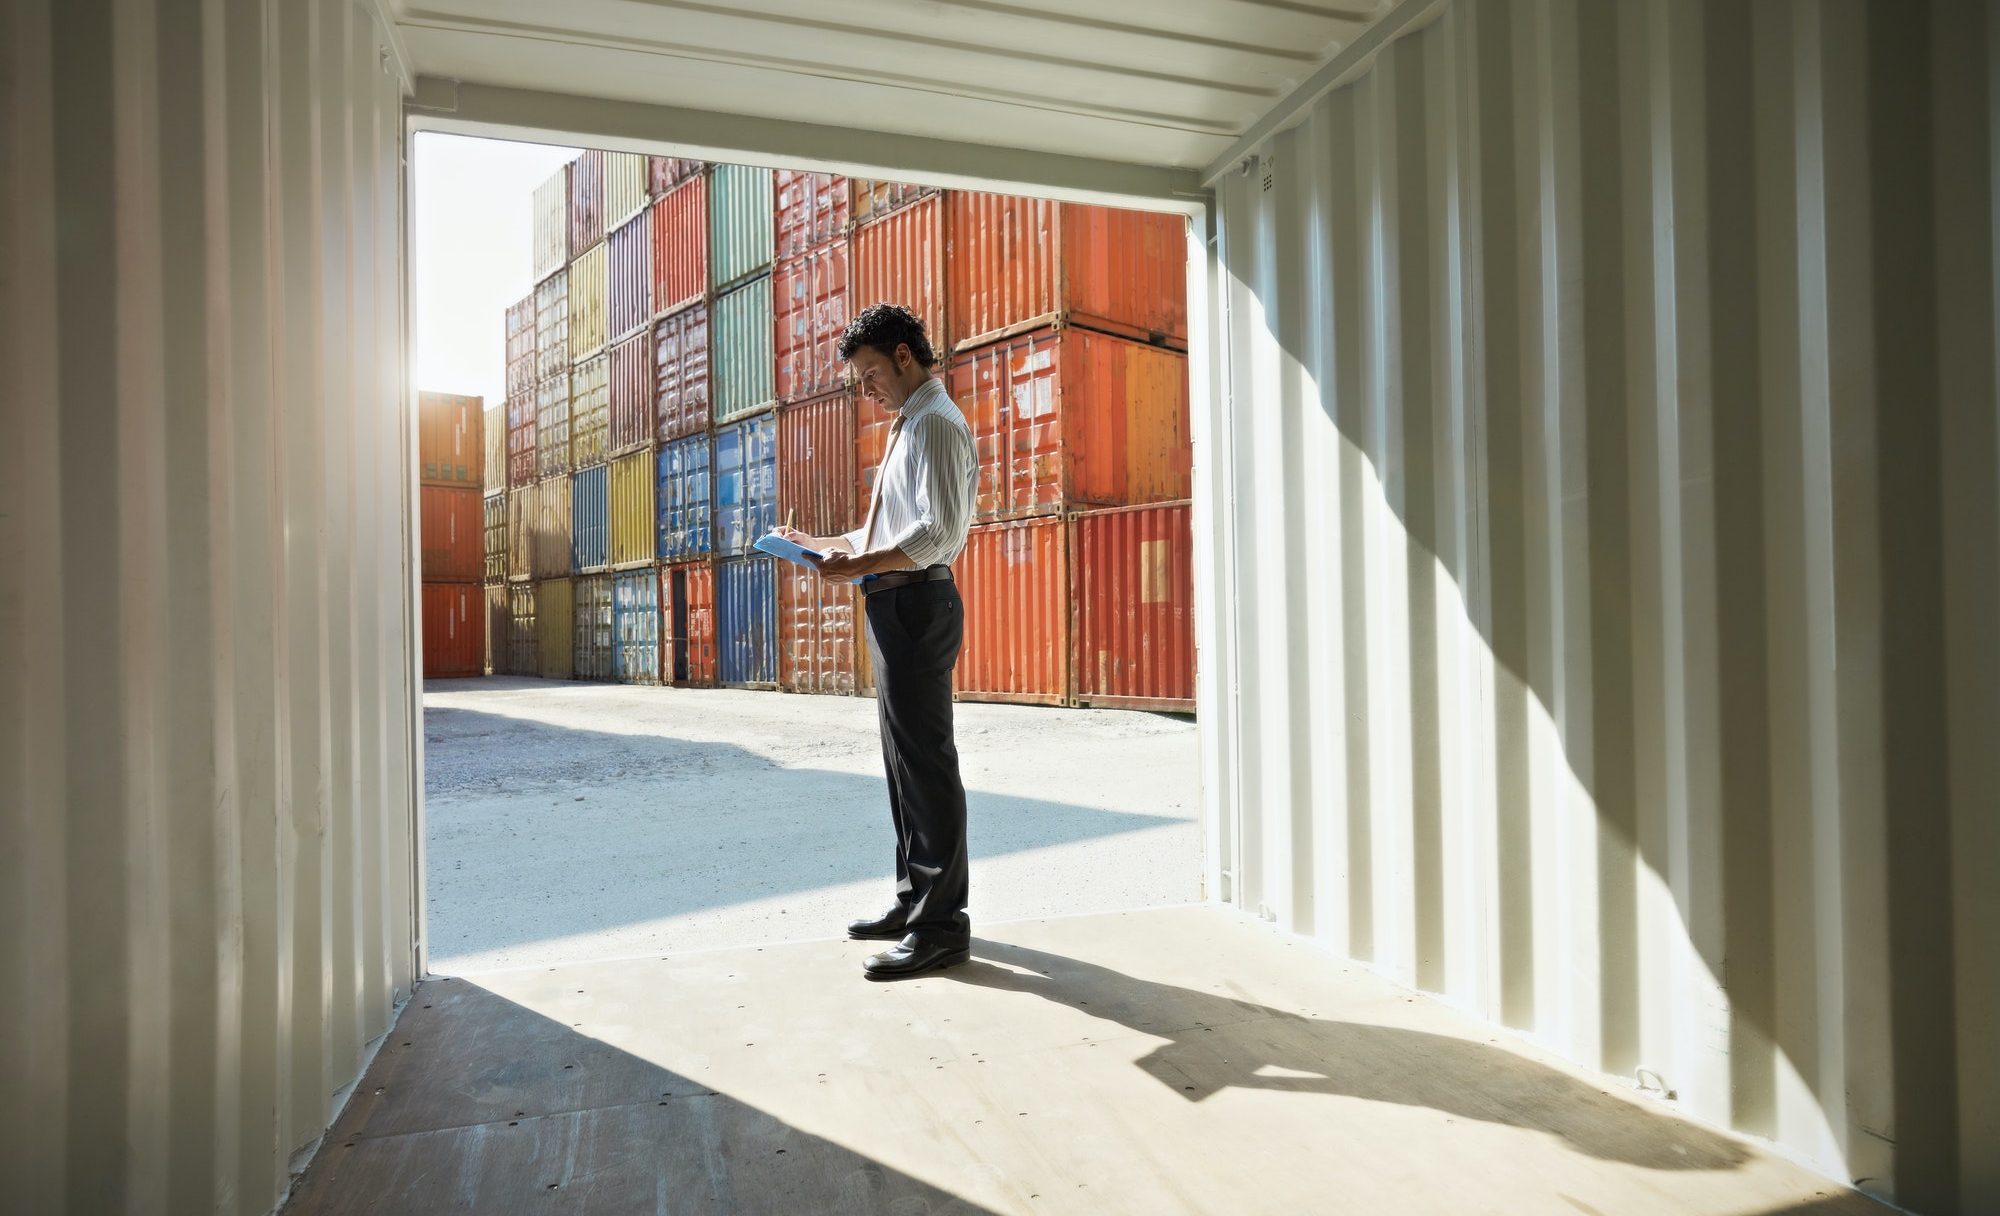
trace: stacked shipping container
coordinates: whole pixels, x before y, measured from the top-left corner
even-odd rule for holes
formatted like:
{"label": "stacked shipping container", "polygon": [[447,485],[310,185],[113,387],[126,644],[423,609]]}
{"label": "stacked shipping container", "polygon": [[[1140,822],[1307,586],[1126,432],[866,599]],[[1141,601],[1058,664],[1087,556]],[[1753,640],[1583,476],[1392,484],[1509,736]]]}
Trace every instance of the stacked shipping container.
{"label": "stacked shipping container", "polygon": [[420,492],[419,529],[423,671],[427,678],[477,676],[485,670],[486,598],[481,586],[489,571],[487,530],[488,510],[483,491],[489,453],[482,433],[487,415],[481,398],[423,391],[418,400]]}

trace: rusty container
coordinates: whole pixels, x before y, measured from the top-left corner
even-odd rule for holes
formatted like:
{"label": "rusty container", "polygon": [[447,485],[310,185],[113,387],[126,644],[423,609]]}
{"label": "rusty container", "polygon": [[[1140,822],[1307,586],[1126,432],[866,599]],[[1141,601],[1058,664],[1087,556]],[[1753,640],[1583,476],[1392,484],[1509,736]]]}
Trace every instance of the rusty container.
{"label": "rusty container", "polygon": [[502,490],[485,496],[482,500],[481,511],[482,521],[483,581],[490,584],[506,581],[508,570],[507,521],[508,507],[506,492]]}
{"label": "rusty container", "polygon": [[704,432],[710,424],[709,311],[707,303],[699,302],[659,319],[653,327],[654,380],[653,385],[655,438],[661,443]]}
{"label": "rusty container", "polygon": [[483,499],[478,488],[424,485],[420,487],[420,567],[422,580],[434,582],[480,582],[484,571]]}
{"label": "rusty container", "polygon": [[647,186],[649,196],[656,197],[663,195],[679,184],[702,173],[706,162],[692,158],[647,156]]}
{"label": "rusty container", "polygon": [[709,250],[708,205],[708,178],[703,174],[675,186],[651,205],[650,233],[653,251],[653,311],[657,314],[676,310],[702,299],[707,291]]}
{"label": "rusty container", "polygon": [[644,209],[649,196],[647,156],[635,153],[605,152],[604,157],[605,170],[604,203],[604,225],[607,231],[614,230]]}
{"label": "rusty container", "polygon": [[778,597],[779,688],[784,692],[850,696],[856,693],[857,616],[860,593],[852,583],[829,581],[816,572],[783,561],[777,565]]}
{"label": "rusty container", "polygon": [[426,582],[422,585],[423,674],[425,678],[459,678],[483,675],[484,651],[485,598],[482,587],[475,582]]}
{"label": "rusty container", "polygon": [[649,326],[654,314],[652,281],[653,251],[650,233],[650,213],[643,211],[613,231],[607,240],[607,340],[615,343]]}
{"label": "rusty container", "polygon": [[781,259],[797,256],[846,237],[851,213],[850,189],[846,178],[836,175],[779,169],[774,176],[774,257]]}
{"label": "rusty container", "polygon": [[1062,705],[1068,702],[1071,616],[1068,539],[1070,523],[1060,516],[973,527],[965,550],[952,569],[964,602],[964,642],[953,679],[960,700]]}
{"label": "rusty container", "polygon": [[593,356],[574,366],[570,374],[570,407],[569,444],[572,467],[579,469],[601,463],[606,459],[610,428],[609,375],[610,357],[608,353]]}
{"label": "rusty container", "polygon": [[951,316],[959,349],[984,345],[1018,332],[1054,325],[1079,325],[1184,350],[1188,335],[1185,282],[1185,221],[1180,215],[1143,212],[1006,195],[953,191],[945,194]]}
{"label": "rusty container", "polygon": [[482,444],[484,451],[482,462],[482,489],[488,493],[505,488],[508,482],[507,467],[507,451],[508,427],[505,405],[495,405],[484,410],[482,422]]}
{"label": "rusty container", "polygon": [[510,587],[500,584],[484,587],[486,628],[483,647],[485,672],[494,675],[510,674],[511,630]]}
{"label": "rusty container", "polygon": [[861,523],[856,497],[856,393],[844,387],[828,394],[779,409],[777,423],[777,519],[794,521],[792,525],[815,536],[829,536],[852,529]]}
{"label": "rusty container", "polygon": [[534,278],[538,283],[564,267],[568,260],[568,165],[558,169],[533,192],[531,234]]}
{"label": "rusty container", "polygon": [[567,370],[571,363],[569,340],[568,270],[565,265],[536,287],[536,358],[535,375],[537,380],[543,380]]}
{"label": "rusty container", "polygon": [[510,488],[523,487],[532,483],[535,477],[538,458],[536,439],[536,416],[537,394],[533,391],[509,398],[507,404],[507,470],[506,483]]}
{"label": "rusty container", "polygon": [[520,582],[530,578],[533,570],[533,541],[536,522],[534,509],[539,498],[533,484],[526,487],[511,489],[507,492],[507,577],[509,581]]}
{"label": "rusty container", "polygon": [[569,679],[573,677],[573,579],[565,577],[533,583],[535,601],[534,614],[540,677],[550,679]]}
{"label": "rusty container", "polygon": [[431,392],[419,392],[419,447],[421,484],[480,489],[483,477],[484,447],[481,437],[484,409],[481,397]]}
{"label": "rusty container", "polygon": [[936,195],[940,192],[935,188],[906,183],[868,179],[848,178],[851,220],[856,224]]}
{"label": "rusty container", "polygon": [[571,376],[566,373],[560,373],[543,381],[536,389],[536,473],[538,477],[548,477],[567,471],[571,466],[570,426]]}
{"label": "rusty container", "polygon": [[1074,630],[1071,668],[1073,700],[1076,704],[1192,713],[1194,709],[1195,675],[1191,514],[1188,502],[1082,512],[1071,518],[1071,580]]}
{"label": "rusty container", "polygon": [[563,474],[538,481],[533,489],[530,550],[531,572],[536,579],[545,579],[566,576],[571,572],[573,495],[569,475]]}
{"label": "rusty container", "polygon": [[509,674],[537,677],[540,673],[539,642],[536,624],[534,584],[521,582],[509,584],[507,589],[510,622],[509,637]]}
{"label": "rusty container", "polygon": [[608,369],[609,452],[613,457],[653,443],[655,426],[653,334],[649,328],[610,348]]}
{"label": "rusty container", "polygon": [[1186,355],[1085,329],[1036,330],[957,355],[951,363],[947,387],[973,429],[980,465],[976,517],[983,522],[1063,511],[1077,505],[1130,505],[1184,499],[1191,495],[1191,448]]}
{"label": "rusty container", "polygon": [[604,204],[606,152],[592,149],[586,150],[568,164],[569,213],[568,256],[573,261],[585,251],[602,240],[606,230]]}
{"label": "rusty container", "polygon": [[943,197],[933,193],[909,205],[855,226],[850,252],[852,281],[851,308],[854,313],[879,302],[895,303],[913,310],[924,323],[938,360],[946,360],[951,350],[949,338],[955,319],[948,315],[944,266]]}
{"label": "rusty container", "polygon": [[607,682],[613,679],[614,650],[613,639],[613,577],[608,573],[575,578],[573,586],[572,609],[573,638],[573,674],[575,679]]}
{"label": "rusty container", "polygon": [[510,396],[531,388],[537,376],[536,351],[536,294],[532,293],[508,307],[505,314],[505,391]]}
{"label": "rusty container", "polygon": [[772,282],[774,316],[775,392],[779,402],[804,400],[838,389],[845,383],[845,368],[838,355],[838,343],[850,319],[849,270],[849,244],[843,240],[777,261]]}
{"label": "rusty container", "polygon": [[676,687],[714,688],[717,681],[714,563],[701,561],[659,566],[658,570],[659,585],[661,683]]}

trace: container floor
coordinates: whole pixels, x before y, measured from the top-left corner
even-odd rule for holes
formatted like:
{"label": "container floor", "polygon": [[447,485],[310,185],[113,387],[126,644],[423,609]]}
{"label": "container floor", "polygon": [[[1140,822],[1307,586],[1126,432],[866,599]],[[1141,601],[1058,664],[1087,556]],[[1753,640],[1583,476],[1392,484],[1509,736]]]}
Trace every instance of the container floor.
{"label": "container floor", "polygon": [[1196,905],[997,923],[976,928],[972,961],[943,973],[888,984],[863,980],[858,965],[878,943],[818,940],[422,981],[283,1210],[293,1216],[367,1212],[831,1214],[835,1213],[1430,1214],[1616,1213],[1620,1216],[1855,1216],[1889,1210],[1744,1141],[1680,1117],[1670,1105],[1595,1077],[1230,908]]}

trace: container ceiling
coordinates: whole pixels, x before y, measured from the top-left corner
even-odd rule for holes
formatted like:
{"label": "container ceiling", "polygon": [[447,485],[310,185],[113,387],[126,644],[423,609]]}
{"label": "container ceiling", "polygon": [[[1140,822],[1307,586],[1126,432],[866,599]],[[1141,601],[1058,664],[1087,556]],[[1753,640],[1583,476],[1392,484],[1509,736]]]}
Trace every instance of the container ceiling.
{"label": "container ceiling", "polygon": [[540,0],[386,0],[414,76],[768,118],[1174,168],[1202,168],[1393,5],[1387,0],[827,0],[573,0],[558,6]]}

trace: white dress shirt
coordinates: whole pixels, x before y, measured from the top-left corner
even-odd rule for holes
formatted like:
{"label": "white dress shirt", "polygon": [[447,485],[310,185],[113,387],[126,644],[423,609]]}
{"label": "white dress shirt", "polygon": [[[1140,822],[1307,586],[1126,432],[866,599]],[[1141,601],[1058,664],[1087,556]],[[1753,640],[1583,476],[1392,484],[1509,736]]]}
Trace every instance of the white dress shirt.
{"label": "white dress shirt", "polygon": [[[967,421],[935,375],[910,395],[900,408],[901,430],[876,478],[872,495],[881,500],[873,521],[873,544],[902,549],[917,569],[954,562],[964,549],[972,518],[978,475],[974,442]],[[855,553],[861,554],[866,520],[863,526],[843,535]],[[874,407],[864,398],[862,408]]]}

